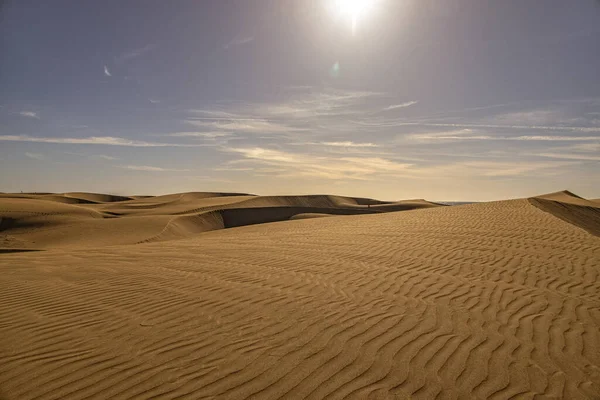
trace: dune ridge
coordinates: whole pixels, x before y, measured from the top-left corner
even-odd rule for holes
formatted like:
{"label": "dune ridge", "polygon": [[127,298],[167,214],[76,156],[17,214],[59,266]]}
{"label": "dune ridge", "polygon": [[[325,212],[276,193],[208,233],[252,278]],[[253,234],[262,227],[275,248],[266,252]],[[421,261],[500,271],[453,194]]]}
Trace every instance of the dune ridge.
{"label": "dune ridge", "polygon": [[[600,238],[570,220],[570,212],[589,220],[597,217],[585,200],[561,193],[524,199],[339,217],[302,219],[213,230],[183,239],[129,245],[0,254],[0,398],[5,399],[74,399],[97,398],[146,399],[208,398],[229,399],[464,399],[473,398],[600,399]],[[133,215],[123,218],[104,218],[97,205],[76,206],[59,204],[64,215],[79,218],[70,208],[97,213],[88,221],[150,220],[150,216]],[[164,235],[175,235],[203,214],[170,216]],[[225,225],[226,213],[250,213],[253,207],[207,211],[215,226]]]}

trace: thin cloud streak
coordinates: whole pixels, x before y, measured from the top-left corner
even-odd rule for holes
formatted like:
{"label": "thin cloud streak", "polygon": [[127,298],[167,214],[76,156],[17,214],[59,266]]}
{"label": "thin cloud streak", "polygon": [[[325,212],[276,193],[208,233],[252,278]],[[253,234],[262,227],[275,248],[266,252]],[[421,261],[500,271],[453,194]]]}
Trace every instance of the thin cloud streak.
{"label": "thin cloud streak", "polygon": [[600,136],[559,136],[537,135],[513,136],[483,135],[473,135],[471,130],[463,130],[461,131],[435,133],[399,135],[399,139],[405,137],[409,139],[420,141],[529,141],[534,142],[538,141],[545,142],[589,142],[600,141]]}
{"label": "thin cloud streak", "polygon": [[135,171],[156,172],[187,172],[191,170],[187,169],[177,169],[157,167],[153,166],[137,165],[122,165],[117,167],[121,168]]}
{"label": "thin cloud streak", "polygon": [[44,156],[42,154],[38,153],[33,153],[27,152],[26,151],[25,156],[32,159],[41,160],[45,159],[44,158]]}
{"label": "thin cloud streak", "polygon": [[387,111],[394,110],[402,108],[410,107],[411,106],[419,103],[419,101],[409,101],[404,103],[393,105],[391,105],[383,109],[383,111]]}
{"label": "thin cloud streak", "polygon": [[345,141],[343,142],[324,142],[318,143],[321,145],[335,147],[342,147],[363,148],[368,148],[379,147],[379,145],[372,143],[357,143],[350,141]]}
{"label": "thin cloud streak", "polygon": [[501,162],[479,161],[471,161],[457,164],[453,172],[452,167],[449,169],[453,174],[460,173],[460,169],[465,169],[470,170],[473,175],[477,175],[485,177],[517,177],[534,172],[539,173],[548,170],[550,174],[555,174],[558,168],[571,166],[579,164],[578,162]]}
{"label": "thin cloud streak", "polygon": [[99,159],[111,161],[117,159],[117,157],[101,154],[86,154],[82,153],[74,152],[63,151],[62,153],[65,154],[70,155],[87,158],[88,159],[95,160]]}
{"label": "thin cloud streak", "polygon": [[211,131],[234,133],[235,132],[261,134],[280,134],[307,130],[297,127],[295,127],[263,119],[246,119],[242,120],[232,119],[231,120],[221,121],[206,121],[188,120],[187,124],[200,128],[205,128]]}
{"label": "thin cloud streak", "polygon": [[239,35],[233,39],[227,44],[223,48],[228,49],[232,47],[239,46],[250,43],[250,42],[254,41],[255,38],[252,36],[245,36]]}
{"label": "thin cloud streak", "polygon": [[[225,119],[239,118],[239,115],[221,110],[192,109],[190,109],[186,112],[193,115],[193,117],[188,118],[191,119],[205,120],[203,119],[209,120],[216,119],[214,120]],[[198,114],[201,117],[197,117]]]}
{"label": "thin cloud streak", "polygon": [[139,57],[149,52],[155,48],[156,48],[156,44],[149,44],[147,45],[133,50],[123,54],[120,56],[116,58],[116,62],[118,62],[118,63],[134,59]]}
{"label": "thin cloud streak", "polygon": [[581,154],[574,154],[552,153],[534,153],[533,156],[549,158],[560,159],[574,160],[589,161],[600,161],[600,156],[596,156]]}
{"label": "thin cloud streak", "polygon": [[116,157],[105,155],[99,155],[95,156],[95,157],[106,160],[116,160]]}
{"label": "thin cloud streak", "polygon": [[99,145],[121,146],[132,147],[204,147],[204,144],[186,144],[164,143],[140,141],[116,137],[105,137],[69,138],[60,138],[34,137],[22,135],[0,135],[0,141],[27,142],[61,144]]}
{"label": "thin cloud streak", "polygon": [[564,131],[568,131],[584,133],[600,133],[600,127],[588,127],[566,126],[554,126],[532,125],[509,125],[487,124],[454,123],[429,123],[417,122],[397,121],[397,122],[391,121],[382,126],[412,126],[435,127],[464,128],[464,129],[473,128],[504,129],[521,130],[525,129],[530,130]]}
{"label": "thin cloud streak", "polygon": [[26,118],[40,119],[39,115],[35,112],[31,111],[23,111],[19,112],[19,115]]}
{"label": "thin cloud streak", "polygon": [[210,139],[223,138],[232,136],[234,134],[227,132],[217,131],[215,132],[177,132],[168,134],[167,136],[176,137],[198,137]]}
{"label": "thin cloud streak", "polygon": [[578,143],[580,144],[576,144],[566,147],[561,148],[565,151],[586,152],[596,152],[600,155],[600,143]]}
{"label": "thin cloud streak", "polygon": [[584,136],[577,137],[563,136],[520,136],[518,137],[505,139],[507,140],[511,140],[534,141],[596,141],[600,140],[600,137],[596,137],[592,136],[588,137]]}

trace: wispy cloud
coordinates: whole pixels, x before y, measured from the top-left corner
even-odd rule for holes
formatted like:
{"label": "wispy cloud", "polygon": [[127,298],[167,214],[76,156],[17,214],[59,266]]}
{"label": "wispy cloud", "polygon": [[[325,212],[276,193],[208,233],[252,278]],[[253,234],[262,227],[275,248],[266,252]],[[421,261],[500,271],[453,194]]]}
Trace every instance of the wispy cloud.
{"label": "wispy cloud", "polygon": [[577,162],[533,162],[523,161],[519,162],[477,161],[469,161],[467,162],[457,163],[453,165],[443,167],[445,171],[440,171],[443,176],[449,173],[453,176],[459,176],[462,174],[475,176],[494,177],[517,177],[534,172],[538,173],[545,170],[552,174],[560,172],[559,168],[577,165]]}
{"label": "wispy cloud", "polygon": [[536,153],[532,155],[542,157],[558,159],[578,160],[585,161],[600,161],[600,156],[588,155],[584,154],[554,153]]}
{"label": "wispy cloud", "polygon": [[363,148],[367,148],[380,147],[376,144],[372,143],[357,143],[350,141],[343,141],[341,142],[320,142],[319,144],[326,146],[337,147],[344,147]]}
{"label": "wispy cloud", "polygon": [[153,50],[157,46],[154,44],[148,44],[148,45],[129,51],[117,57],[115,61],[119,63],[134,59],[139,57]]}
{"label": "wispy cloud", "polygon": [[18,113],[20,116],[28,118],[40,119],[39,115],[35,112],[31,111],[22,111]]}
{"label": "wispy cloud", "polygon": [[100,155],[96,155],[95,157],[106,160],[116,160],[116,157],[106,155],[102,155],[102,154]]}
{"label": "wispy cloud", "polygon": [[328,118],[355,115],[363,115],[369,112],[369,101],[375,99],[382,97],[382,93],[366,91],[357,91],[334,89],[330,89],[332,88],[319,91],[308,91],[296,93],[294,97],[281,103],[269,104],[258,104],[254,106],[254,112],[266,115],[273,118]]}
{"label": "wispy cloud", "polygon": [[255,37],[251,36],[238,35],[227,44],[223,48],[228,49],[235,46],[240,46],[251,42],[255,39],[253,38]]}
{"label": "wispy cloud", "polygon": [[284,143],[283,145],[295,146],[293,147],[297,149],[298,147],[307,146],[311,146],[311,152],[317,155],[330,157],[355,155],[359,156],[385,157],[394,155],[394,151],[387,151],[393,149],[383,149],[382,145],[374,143],[368,142],[340,141],[309,141],[305,142],[294,142]]}
{"label": "wispy cloud", "polygon": [[27,152],[26,151],[25,156],[32,159],[43,160],[44,158],[44,156],[42,154],[38,153],[33,153]]}
{"label": "wispy cloud", "polygon": [[112,75],[107,65],[104,65],[104,75],[108,77],[112,77]]}
{"label": "wispy cloud", "polygon": [[562,149],[560,149],[566,151],[585,152],[583,153],[588,152],[596,153],[600,154],[600,143],[578,143]]}
{"label": "wispy cloud", "polygon": [[520,136],[512,138],[504,138],[504,140],[534,141],[600,141],[600,136],[550,136],[532,135],[529,136]]}
{"label": "wispy cloud", "polygon": [[168,134],[167,136],[178,137],[198,137],[210,139],[229,137],[232,136],[232,133],[220,131],[210,132],[177,132]]}
{"label": "wispy cloud", "polygon": [[598,142],[578,143],[559,146],[554,146],[536,151],[526,154],[531,156],[558,159],[589,161],[600,161],[600,141]]}
{"label": "wispy cloud", "polygon": [[374,92],[345,90],[329,88],[318,90],[307,88],[295,88],[285,91],[285,99],[280,101],[247,103],[243,102],[222,103],[214,108],[197,109],[188,111],[189,115],[183,122],[198,129],[198,132],[217,132],[268,136],[275,135],[282,137],[296,136],[301,131],[303,135],[315,138],[319,136],[331,136],[334,131],[346,131],[353,128],[349,119],[356,117],[363,116],[379,109],[368,104],[370,100],[382,99],[383,94]]}
{"label": "wispy cloud", "polygon": [[418,103],[420,102],[418,101],[407,101],[409,102],[399,103],[401,104],[391,105],[389,106],[384,108],[383,111],[397,110],[395,109],[397,109],[409,107]]}
{"label": "wispy cloud", "polygon": [[422,122],[400,121],[395,122],[391,121],[386,124],[386,126],[410,126],[433,127],[442,127],[466,129],[474,128],[493,129],[525,130],[557,131],[587,133],[600,133],[600,127],[565,126],[555,125],[556,126],[533,125],[512,125],[490,124],[457,123],[436,123]]}
{"label": "wispy cloud", "polygon": [[[218,148],[230,156],[230,161],[218,166],[218,171],[250,171],[253,176],[267,176],[273,178],[317,178],[337,181],[395,179],[484,179],[489,178],[530,179],[534,176],[551,176],[594,161],[595,154],[572,152],[573,156],[553,157],[563,151],[548,149],[555,146],[581,145],[593,151],[592,145],[600,143],[600,123],[591,118],[580,120],[578,113],[550,110],[521,103],[468,108],[448,113],[401,117],[391,111],[413,106],[417,101],[403,102],[390,100],[390,94],[374,92],[304,87],[282,91],[272,102],[221,102],[213,108],[207,107],[201,110],[190,110],[190,116],[183,122],[195,127],[189,132],[175,133],[173,136],[209,138],[231,133],[239,145],[222,145]],[[589,112],[591,108],[586,102],[584,112]]]}
{"label": "wispy cloud", "polygon": [[452,179],[461,180],[465,179],[508,178],[512,179],[559,175],[563,173],[568,168],[581,164],[581,162],[575,160],[563,161],[538,161],[516,160],[469,160],[465,161],[461,160],[456,162],[427,165],[418,165],[408,170],[409,174],[403,174],[402,177],[416,179],[431,179],[435,180],[444,179]]}
{"label": "wispy cloud", "polygon": [[91,159],[99,159],[111,161],[117,159],[117,157],[101,154],[88,154],[76,152],[68,151],[62,151],[63,154],[71,155]]}
{"label": "wispy cloud", "polygon": [[453,141],[520,141],[543,142],[589,142],[600,141],[600,136],[590,136],[538,135],[530,135],[510,136],[494,134],[482,134],[477,131],[470,129],[462,129],[443,132],[423,133],[403,135],[399,136],[399,139],[406,138],[419,141],[440,141],[444,142]]}
{"label": "wispy cloud", "polygon": [[212,170],[216,171],[237,172],[244,172],[253,171],[256,169],[252,167],[237,167],[234,165],[227,165],[225,166],[221,166],[213,168]]}
{"label": "wispy cloud", "polygon": [[467,140],[484,139],[489,138],[488,136],[474,135],[475,131],[471,129],[455,129],[455,130],[435,132],[416,133],[412,134],[405,135],[401,135],[397,138],[401,140],[407,138],[411,140],[424,141],[429,141],[436,140],[440,141],[457,140]]}
{"label": "wispy cloud", "polygon": [[427,164],[403,163],[380,157],[325,157],[312,154],[293,153],[265,148],[255,147],[253,148],[236,148],[226,150],[243,155],[243,159],[230,162],[227,166],[219,167],[223,170],[239,170],[246,171],[246,165],[259,166],[251,171],[276,178],[300,177],[313,177],[322,179],[341,180],[365,180],[397,178],[419,179],[474,178],[521,178],[535,173],[537,177],[560,174],[563,169],[580,164],[581,160],[555,161],[463,161],[439,164]]}
{"label": "wispy cloud", "polygon": [[213,120],[225,119],[243,118],[239,114],[218,109],[212,109],[214,110],[206,109],[190,109],[186,111],[191,114],[190,119],[205,120]]}
{"label": "wispy cloud", "polygon": [[364,180],[374,175],[381,175],[406,171],[410,168],[412,164],[401,163],[378,157],[331,157],[321,156],[309,153],[292,153],[279,150],[258,147],[236,148],[223,149],[225,151],[242,155],[246,159],[233,161],[233,166],[245,162],[270,167],[266,170],[262,168],[263,174],[281,177],[316,177],[324,179],[345,180]]}
{"label": "wispy cloud", "polygon": [[0,141],[27,142],[63,144],[99,145],[123,146],[136,147],[199,147],[206,146],[203,144],[193,144],[171,143],[148,142],[117,137],[109,137],[105,136],[101,137],[74,138],[40,137],[36,137],[21,135],[0,135]]}
{"label": "wispy cloud", "polygon": [[195,120],[188,120],[187,123],[198,128],[203,128],[207,129],[211,132],[231,133],[236,132],[242,133],[265,134],[278,134],[303,131],[305,129],[263,119],[256,119],[244,118],[242,119],[236,119],[211,121]]}
{"label": "wispy cloud", "polygon": [[309,88],[293,89],[287,96],[286,100],[261,103],[233,103],[227,109],[222,106],[218,109],[190,110],[195,115],[204,119],[230,119],[241,120],[245,119],[262,120],[273,120],[295,122],[299,120],[343,116],[355,114],[365,114],[369,112],[367,101],[382,97],[383,93],[364,91],[357,91],[334,89],[313,90]]}
{"label": "wispy cloud", "polygon": [[136,165],[123,165],[118,167],[120,168],[137,171],[156,172],[184,172],[191,171],[188,169],[178,169],[158,167],[154,166]]}

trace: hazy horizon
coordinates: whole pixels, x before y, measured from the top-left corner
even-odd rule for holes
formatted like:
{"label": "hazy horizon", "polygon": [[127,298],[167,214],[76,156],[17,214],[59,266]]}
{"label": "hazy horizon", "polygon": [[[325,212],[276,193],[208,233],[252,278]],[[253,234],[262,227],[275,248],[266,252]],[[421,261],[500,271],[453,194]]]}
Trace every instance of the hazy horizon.
{"label": "hazy horizon", "polygon": [[458,0],[446,5],[432,0],[373,0],[352,17],[339,0],[282,1],[268,0],[150,2],[138,0],[93,2],[10,0],[0,3],[0,191],[90,192],[150,195],[191,191],[244,192],[265,195],[294,194],[333,194],[389,200],[420,198],[436,201],[481,201],[525,197],[567,189],[586,198],[600,198],[600,52],[600,2],[593,0],[514,0],[498,1]]}

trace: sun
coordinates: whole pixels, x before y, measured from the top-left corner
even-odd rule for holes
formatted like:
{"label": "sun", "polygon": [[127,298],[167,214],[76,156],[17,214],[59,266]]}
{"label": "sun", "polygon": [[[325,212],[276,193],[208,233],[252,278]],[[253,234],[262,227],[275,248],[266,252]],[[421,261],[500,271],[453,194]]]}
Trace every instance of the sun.
{"label": "sun", "polygon": [[352,33],[355,34],[356,32],[359,20],[374,6],[376,0],[332,0],[332,6],[335,12],[339,15],[350,20],[352,27]]}

